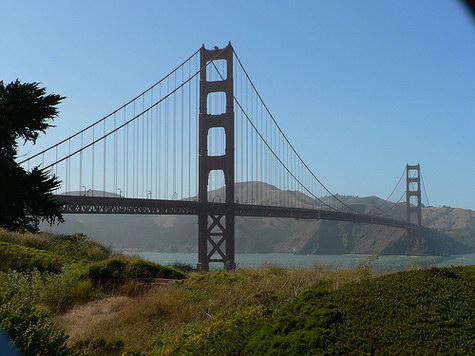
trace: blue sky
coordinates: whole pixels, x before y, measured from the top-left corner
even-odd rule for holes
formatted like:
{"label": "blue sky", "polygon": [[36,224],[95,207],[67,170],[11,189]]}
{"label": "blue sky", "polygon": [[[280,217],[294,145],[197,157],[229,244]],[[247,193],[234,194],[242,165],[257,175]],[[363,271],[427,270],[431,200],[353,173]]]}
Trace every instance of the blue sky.
{"label": "blue sky", "polygon": [[421,163],[431,204],[475,209],[475,23],[459,2],[454,0],[422,1],[372,1],[176,1],[5,1],[1,3],[2,25],[0,64],[0,78],[6,82],[16,79],[42,82],[48,91],[66,96],[57,125],[38,141],[37,149],[50,145],[110,112],[155,82],[204,43],[207,47],[222,46],[231,41],[268,105],[291,141],[314,172],[333,191],[341,194],[387,196],[397,181],[406,163]]}

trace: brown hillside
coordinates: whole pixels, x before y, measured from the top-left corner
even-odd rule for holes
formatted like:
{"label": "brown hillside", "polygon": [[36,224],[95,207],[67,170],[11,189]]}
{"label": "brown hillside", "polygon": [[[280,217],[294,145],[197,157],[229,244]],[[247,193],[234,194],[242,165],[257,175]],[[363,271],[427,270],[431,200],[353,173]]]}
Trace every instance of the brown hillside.
{"label": "brown hillside", "polygon": [[[255,218],[237,217],[236,222],[236,250],[240,253],[266,253],[275,252],[290,253],[335,254],[354,253],[363,254],[431,254],[466,253],[475,250],[475,211],[443,207],[425,207],[423,211],[423,225],[432,226],[432,220],[444,236],[434,236],[418,239],[416,244],[408,242],[405,230],[381,226],[329,221],[298,221],[294,219],[270,218]],[[103,242],[118,248],[134,248],[167,252],[195,252],[197,248],[197,218],[188,216],[161,216],[67,215],[65,224],[53,227],[43,227],[44,229],[67,233],[84,232]],[[269,205],[278,205],[290,199],[298,200],[302,206],[310,208],[316,206],[317,202],[299,192],[283,191],[269,184],[258,182],[236,183],[236,202]],[[339,196],[342,201],[361,212],[373,214],[388,210],[388,216],[404,219],[405,215],[405,205],[387,202],[375,196],[365,197]],[[209,193],[209,201],[220,201],[224,195],[221,189]]]}

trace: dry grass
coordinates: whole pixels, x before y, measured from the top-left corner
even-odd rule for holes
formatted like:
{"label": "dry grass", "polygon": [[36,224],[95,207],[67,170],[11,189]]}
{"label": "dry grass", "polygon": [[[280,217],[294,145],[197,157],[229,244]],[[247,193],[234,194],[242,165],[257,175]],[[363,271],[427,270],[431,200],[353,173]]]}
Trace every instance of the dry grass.
{"label": "dry grass", "polygon": [[225,317],[232,315],[244,307],[261,304],[263,298],[271,297],[277,300],[286,301],[293,299],[302,291],[313,287],[320,286],[331,289],[336,289],[350,282],[369,278],[373,275],[367,265],[351,270],[332,269],[316,265],[312,268],[288,268],[268,265],[258,268],[247,268],[239,270],[234,273],[212,272],[206,274],[194,273],[187,279],[169,286],[159,286],[134,297],[116,296],[92,302],[73,309],[66,314],[57,316],[56,321],[66,329],[72,343],[82,339],[89,339],[101,337],[107,340],[121,339],[127,347],[144,351],[149,351],[177,333],[194,328],[211,316],[218,315]]}
{"label": "dry grass", "polygon": [[81,306],[76,307],[66,313],[56,317],[56,321],[66,328],[71,341],[79,339],[91,332],[95,325],[107,324],[114,321],[118,312],[124,308],[129,303],[131,298],[123,296],[116,296],[93,301]]}

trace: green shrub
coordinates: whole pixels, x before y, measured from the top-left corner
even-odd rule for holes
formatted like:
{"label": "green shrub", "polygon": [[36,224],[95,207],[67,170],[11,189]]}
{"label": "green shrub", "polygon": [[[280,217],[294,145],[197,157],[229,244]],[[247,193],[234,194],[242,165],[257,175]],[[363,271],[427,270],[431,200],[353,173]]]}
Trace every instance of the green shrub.
{"label": "green shrub", "polygon": [[271,322],[265,324],[259,329],[254,332],[242,353],[248,355],[277,355],[277,354],[298,356],[302,355],[315,355],[328,348],[336,341],[337,337],[334,326],[338,323],[342,323],[342,315],[334,306],[323,298],[330,292],[320,289],[306,291],[298,296],[299,297],[283,308],[274,315]]}
{"label": "green shrub", "polygon": [[88,237],[84,234],[60,235],[41,233],[38,234],[9,232],[0,228],[0,242],[8,243],[31,248],[39,250],[48,251],[56,256],[60,256],[65,260],[71,261],[84,259],[90,261],[99,261],[108,258],[111,254],[111,250]]}
{"label": "green shrub", "polygon": [[46,250],[50,249],[53,235],[49,234],[39,234],[25,233],[11,232],[4,229],[0,229],[0,241],[12,243],[28,247],[32,247],[37,249]]}
{"label": "green shrub", "polygon": [[381,354],[394,354],[402,352],[409,354],[471,354],[475,348],[475,301],[474,297],[475,279],[469,277],[472,267],[457,267],[453,268],[434,268],[396,273],[380,277],[368,283],[354,283],[332,293],[330,298],[342,312],[344,322],[337,327],[339,337],[336,346],[340,353]]}
{"label": "green shrub", "polygon": [[351,283],[330,293],[313,290],[303,293],[294,301],[274,314],[272,321],[253,333],[241,355],[262,355],[367,354],[471,354],[475,348],[475,311],[473,267],[458,267],[456,268],[434,268],[396,273],[357,283]]}
{"label": "green shrub", "polygon": [[89,268],[89,276],[95,285],[101,285],[105,286],[120,283],[128,279],[145,278],[160,278],[181,279],[186,277],[183,273],[172,268],[148,261],[142,259],[130,260],[114,257],[116,258],[109,258],[103,261],[91,264]]}
{"label": "green shrub", "polygon": [[153,355],[174,355],[178,356],[189,355],[241,355],[248,340],[254,332],[265,324],[269,311],[266,307],[260,306],[254,306],[239,310],[232,318],[225,318],[218,316],[211,318],[205,326],[191,331],[185,332],[177,336],[170,348],[157,348]]}
{"label": "green shrub", "polygon": [[137,259],[135,260],[129,261],[127,268],[127,277],[138,278],[159,278],[182,279],[186,276],[181,272],[174,269],[170,267],[161,265],[153,262],[141,259]]}
{"label": "green shrub", "polygon": [[63,330],[54,325],[46,312],[39,310],[32,305],[30,301],[20,298],[10,299],[0,298],[0,325],[7,333],[11,337],[14,344],[24,355],[49,355],[66,356],[75,354],[65,344],[67,337]]}
{"label": "green shrub", "polygon": [[90,355],[119,356],[123,355],[124,346],[124,342],[120,340],[112,340],[108,341],[103,338],[95,338],[97,339],[79,340],[74,344],[73,349],[78,352],[79,355],[89,356]]}
{"label": "green shrub", "polygon": [[192,265],[188,263],[181,262],[175,261],[169,266],[172,267],[172,268],[186,273],[189,272],[196,272],[197,270],[197,268]]}
{"label": "green shrub", "polygon": [[108,258],[111,254],[110,248],[104,246],[84,234],[78,233],[70,235],[56,235],[53,240],[54,251],[61,255],[75,259],[84,259],[90,261],[100,261]]}
{"label": "green shrub", "polygon": [[64,310],[77,303],[89,300],[98,294],[87,277],[87,266],[83,264],[77,263],[65,265],[60,272],[55,274],[47,272],[41,272],[37,270],[18,272],[20,271],[11,271],[8,273],[0,272],[0,296],[5,296],[10,297],[27,299],[33,304],[43,305],[53,312]]}
{"label": "green shrub", "polygon": [[103,285],[114,282],[114,281],[125,278],[125,272],[124,272],[127,262],[124,260],[117,258],[110,258],[103,261],[89,265],[89,276],[93,282],[97,285]]}
{"label": "green shrub", "polygon": [[[192,355],[196,354],[219,355],[307,355],[333,354],[340,355],[354,354],[358,355],[371,354],[472,354],[475,349],[475,266],[444,268],[433,268],[389,274],[369,279],[370,273],[369,268],[359,266],[354,272],[360,275],[359,282],[349,283],[336,290],[311,289],[300,293],[297,298],[285,301],[264,291],[254,294],[258,306],[242,306],[233,310],[233,306],[222,307],[219,314],[214,313],[191,328],[172,338],[165,340],[155,351],[157,355]],[[192,302],[199,304],[208,301],[213,295],[209,290],[223,286],[228,289],[240,284],[240,279],[250,276],[227,276],[220,271],[207,274],[197,274],[178,284],[178,289],[183,288],[205,296]],[[245,316],[246,311],[251,311],[252,315],[248,320]],[[260,308],[266,313],[256,312]],[[194,294],[188,293],[188,298]]]}
{"label": "green shrub", "polygon": [[42,250],[36,248],[19,245],[7,242],[0,241],[0,271],[7,271],[11,269],[21,271],[35,269],[41,271],[58,272],[61,270],[61,266],[65,263],[64,259],[59,257],[48,251]]}

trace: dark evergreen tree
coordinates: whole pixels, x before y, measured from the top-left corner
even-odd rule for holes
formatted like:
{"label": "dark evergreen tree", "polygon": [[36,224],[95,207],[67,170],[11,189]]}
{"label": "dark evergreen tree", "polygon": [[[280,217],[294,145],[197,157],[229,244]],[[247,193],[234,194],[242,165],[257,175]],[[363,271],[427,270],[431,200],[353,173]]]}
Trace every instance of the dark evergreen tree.
{"label": "dark evergreen tree", "polygon": [[6,85],[0,80],[0,227],[12,230],[20,230],[37,231],[39,222],[46,221],[51,224],[63,221],[59,203],[54,198],[52,193],[60,184],[59,180],[48,172],[35,166],[31,171],[26,171],[16,163],[18,147],[18,140],[29,141],[35,143],[40,133],[45,133],[46,129],[53,126],[48,122],[58,116],[57,105],[65,98],[56,94],[46,95],[46,89],[40,87],[38,83],[22,83],[18,80]]}

